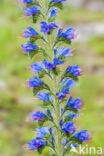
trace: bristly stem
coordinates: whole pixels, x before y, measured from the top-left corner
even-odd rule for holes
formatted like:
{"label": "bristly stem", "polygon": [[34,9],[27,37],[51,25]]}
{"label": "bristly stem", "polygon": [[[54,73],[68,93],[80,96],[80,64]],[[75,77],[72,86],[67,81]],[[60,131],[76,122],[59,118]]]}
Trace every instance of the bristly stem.
{"label": "bristly stem", "polygon": [[[62,142],[61,138],[60,125],[59,127],[60,117],[61,117],[60,114],[60,106],[58,100],[56,99],[55,101],[56,111],[57,125],[57,152],[58,156],[62,156],[62,147],[61,142]],[[53,79],[54,83],[53,81],[54,85],[54,89],[56,93],[57,83],[56,76],[54,76],[54,81]]]}
{"label": "bristly stem", "polygon": [[[57,140],[56,139],[57,144],[56,150],[57,152],[57,156],[62,156],[62,148],[61,141],[62,143],[61,136],[60,128],[59,124],[61,116],[60,113],[60,106],[56,97],[55,98],[55,107],[56,111],[55,118],[57,118],[57,122],[55,123],[57,123],[56,128],[57,134],[57,138],[56,136]],[[50,61],[53,61],[54,55],[53,49],[51,41],[51,35],[47,35],[47,40],[49,48],[48,47],[50,56]],[[45,4],[44,0],[41,0],[41,4],[43,16],[43,19],[48,23],[47,17],[45,9]],[[54,94],[56,94],[57,86],[57,81],[56,76],[55,74],[52,80],[53,86],[53,90]]]}

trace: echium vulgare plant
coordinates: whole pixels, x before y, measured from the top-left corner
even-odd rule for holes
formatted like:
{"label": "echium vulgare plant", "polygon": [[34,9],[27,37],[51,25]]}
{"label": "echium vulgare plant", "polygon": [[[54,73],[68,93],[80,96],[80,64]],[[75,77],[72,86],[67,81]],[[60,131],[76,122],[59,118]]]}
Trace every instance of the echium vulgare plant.
{"label": "echium vulgare plant", "polygon": [[[78,117],[80,110],[82,107],[82,102],[80,98],[73,99],[70,95],[70,89],[76,86],[76,82],[81,75],[82,71],[78,65],[69,65],[63,73],[63,65],[65,69],[65,63],[69,58],[72,54],[71,53],[72,50],[71,45],[72,41],[75,37],[75,33],[74,28],[70,27],[65,31],[56,24],[55,21],[56,16],[59,10],[63,9],[63,3],[67,0],[22,0],[25,5],[24,11],[25,15],[32,18],[34,24],[35,24],[34,28],[29,26],[27,30],[23,30],[23,37],[29,39],[29,40],[26,44],[22,44],[23,52],[36,62],[34,62],[30,65],[31,71],[34,75],[33,78],[29,78],[26,82],[26,86],[32,88],[33,95],[38,97],[42,104],[38,104],[42,107],[43,111],[39,111],[33,112],[31,114],[32,121],[38,121],[37,136],[31,140],[28,144],[28,148],[33,151],[37,150],[40,154],[45,147],[49,147],[52,155],[57,156],[64,156],[69,153],[72,147],[76,147],[84,142],[89,140],[90,136],[87,132],[87,130],[82,130],[76,133],[76,129],[74,125],[74,119]],[[40,24],[40,32],[36,30],[35,26],[38,21]],[[38,61],[35,60],[36,55],[38,55]],[[70,46],[66,48],[67,44]],[[62,46],[65,45],[65,47]]]}

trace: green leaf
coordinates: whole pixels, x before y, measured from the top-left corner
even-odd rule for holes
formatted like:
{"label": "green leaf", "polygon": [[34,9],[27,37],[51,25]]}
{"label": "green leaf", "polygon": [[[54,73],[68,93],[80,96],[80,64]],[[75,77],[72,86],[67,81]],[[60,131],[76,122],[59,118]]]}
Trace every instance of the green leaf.
{"label": "green leaf", "polygon": [[74,108],[70,107],[67,107],[67,105],[64,109],[65,113],[67,110],[73,111],[74,113],[78,113],[78,110]]}
{"label": "green leaf", "polygon": [[32,91],[34,96],[39,92],[40,88],[39,87],[37,88],[33,88]]}
{"label": "green leaf", "polygon": [[42,154],[44,147],[39,147],[41,148],[37,148],[38,153],[41,154]]}
{"label": "green leaf", "polygon": [[29,54],[30,58],[32,59],[36,54],[40,52],[41,53],[43,53],[43,55],[47,56],[47,55],[44,49],[42,48],[37,47],[35,51],[30,51]]}
{"label": "green leaf", "polygon": [[56,7],[60,9],[63,9],[63,5],[60,1],[60,3],[53,2],[53,3],[50,2],[48,6],[48,10],[53,7]]}
{"label": "green leaf", "polygon": [[38,121],[38,123],[39,127],[43,127],[43,124],[48,120],[44,119],[42,121]]}
{"label": "green leaf", "polygon": [[61,3],[55,3],[53,4],[55,8],[56,7],[60,9],[63,9],[63,4]]}
{"label": "green leaf", "polygon": [[29,52],[29,56],[31,59],[39,52],[37,50],[33,51],[31,51]]}
{"label": "green leaf", "polygon": [[44,84],[43,87],[45,89],[49,91],[50,91],[50,87],[46,84]]}
{"label": "green leaf", "polygon": [[70,73],[68,73],[64,72],[61,79],[67,78],[71,78],[75,81],[76,81],[80,80],[78,78],[78,76],[75,76]]}
{"label": "green leaf", "polygon": [[44,70],[40,71],[38,74],[39,78],[43,78],[46,73],[46,71]]}
{"label": "green leaf", "polygon": [[43,104],[45,106],[49,106],[51,104],[50,101],[44,101]]}
{"label": "green leaf", "polygon": [[44,105],[43,106],[43,102],[42,104],[38,104],[38,106],[40,106],[42,108],[46,108],[47,110],[48,107]]}
{"label": "green leaf", "polygon": [[70,45],[71,44],[71,40],[67,39],[63,39],[63,42]]}
{"label": "green leaf", "polygon": [[38,48],[39,52],[43,53],[44,57],[48,57],[49,56],[43,48]]}
{"label": "green leaf", "polygon": [[65,123],[69,121],[74,120],[69,118],[69,114],[65,116],[64,117],[63,123]]}
{"label": "green leaf", "polygon": [[50,16],[48,20],[48,22],[55,22],[56,16]]}
{"label": "green leaf", "polygon": [[41,36],[39,35],[34,36],[36,37],[31,37],[30,40],[30,42],[34,44],[35,41],[36,43],[36,40],[41,39]]}
{"label": "green leaf", "polygon": [[53,74],[58,75],[58,70],[56,68],[52,70]]}

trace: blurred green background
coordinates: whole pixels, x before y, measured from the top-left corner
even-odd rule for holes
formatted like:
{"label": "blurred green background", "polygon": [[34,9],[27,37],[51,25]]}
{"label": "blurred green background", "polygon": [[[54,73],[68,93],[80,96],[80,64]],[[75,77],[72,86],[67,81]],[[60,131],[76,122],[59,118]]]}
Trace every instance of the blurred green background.
{"label": "blurred green background", "polygon": [[[35,130],[36,124],[34,125],[33,123],[27,122],[29,117],[29,113],[37,108],[36,101],[32,96],[31,90],[25,87],[25,80],[31,75],[29,71],[29,65],[31,64],[31,60],[26,56],[20,53],[21,49],[20,44],[25,43],[24,39],[19,38],[22,29],[26,29],[27,26],[31,25],[31,19],[24,18],[22,7],[18,0],[0,0],[0,65],[0,156],[31,156],[35,155],[38,156],[38,154],[27,151],[25,143],[35,136],[33,130]],[[76,39],[73,44],[74,49],[73,53],[74,57],[68,59],[73,64],[78,64],[82,67],[84,75],[80,78],[79,83],[75,89],[73,89],[73,94],[82,98],[84,102],[84,107],[81,112],[81,115],[77,121],[76,125],[78,129],[88,129],[92,136],[92,140],[89,142],[89,146],[99,147],[100,145],[104,150],[104,0],[67,0],[67,2],[63,11],[59,13],[59,15],[57,19],[59,24],[65,28],[72,26],[74,27],[78,35]],[[43,156],[49,156],[48,151],[49,150],[45,150]]]}

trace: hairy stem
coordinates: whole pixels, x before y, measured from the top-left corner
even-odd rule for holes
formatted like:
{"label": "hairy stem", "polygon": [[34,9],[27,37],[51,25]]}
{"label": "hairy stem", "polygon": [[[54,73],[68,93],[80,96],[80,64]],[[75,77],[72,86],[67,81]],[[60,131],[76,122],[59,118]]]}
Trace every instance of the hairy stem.
{"label": "hairy stem", "polygon": [[[59,103],[57,99],[55,99],[56,112],[57,124],[57,152],[58,156],[62,156],[62,147],[61,142],[62,142],[61,138],[60,125],[59,124],[61,116],[60,115],[60,107]],[[54,89],[56,94],[57,83],[56,76],[54,76],[54,81],[53,79],[54,83],[53,81],[54,84]]]}
{"label": "hairy stem", "polygon": [[[56,150],[57,152],[57,156],[62,156],[62,148],[61,141],[62,143],[61,136],[60,128],[59,124],[61,116],[60,113],[60,107],[57,97],[55,97],[55,110],[56,110],[55,114],[55,118],[57,118],[57,122],[55,123],[57,123],[56,127],[57,133],[57,138],[56,136],[57,140],[56,139],[57,144]],[[53,49],[51,41],[51,37],[53,37],[51,35],[47,35],[48,48],[50,57],[50,61],[53,61],[54,55]],[[41,4],[42,10],[43,18],[48,24],[47,14],[46,16],[45,8],[45,4],[44,0],[41,0]],[[57,79],[55,78],[57,78],[55,74],[52,81],[53,85],[53,90],[54,94],[56,94],[57,86]]]}

